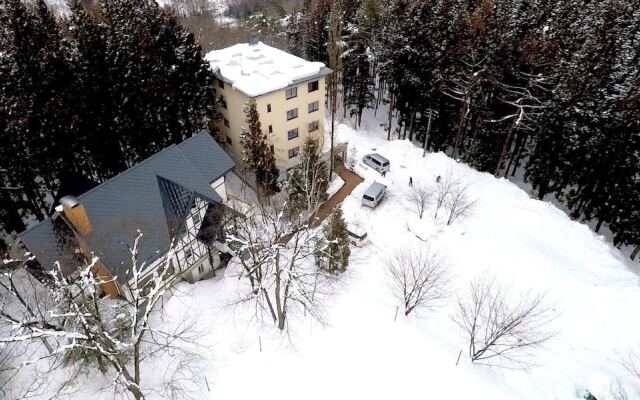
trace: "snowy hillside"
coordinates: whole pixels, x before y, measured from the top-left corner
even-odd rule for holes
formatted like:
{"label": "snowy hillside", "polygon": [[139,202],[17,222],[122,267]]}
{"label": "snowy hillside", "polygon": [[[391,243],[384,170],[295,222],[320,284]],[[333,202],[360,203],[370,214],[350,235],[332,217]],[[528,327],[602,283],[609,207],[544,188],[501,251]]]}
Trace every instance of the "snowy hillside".
{"label": "snowy hillside", "polygon": [[[350,264],[340,289],[327,308],[327,323],[325,327],[307,318],[291,318],[288,333],[283,335],[266,319],[263,324],[253,319],[254,312],[231,305],[237,300],[238,278],[232,274],[192,284],[180,283],[162,307],[163,321],[168,330],[172,322],[198,321],[200,370],[182,370],[176,360],[166,359],[184,379],[194,379],[192,396],[209,399],[345,399],[431,398],[442,399],[581,399],[587,389],[599,399],[609,399],[612,385],[622,384],[632,399],[640,390],[639,382],[626,371],[620,361],[639,345],[640,322],[631,311],[640,308],[638,280],[623,255],[585,226],[573,221],[550,203],[533,200],[516,185],[460,164],[441,153],[422,155],[422,150],[403,140],[386,141],[380,134],[355,130],[339,124],[337,142],[349,142],[349,161],[365,180],[342,204],[346,220],[368,231],[370,242],[362,248],[352,248]],[[504,369],[470,363],[465,334],[454,322],[457,296],[464,297],[473,278],[490,275],[514,293],[544,293],[555,319],[546,328],[556,335],[526,358],[529,369]],[[391,293],[388,261],[397,249],[428,247],[439,255],[449,268],[449,295],[438,307],[405,317]],[[432,206],[421,220],[407,200],[410,176],[415,187],[425,186],[434,189],[437,176],[469,185],[469,197],[477,201],[471,213],[447,225],[443,212],[434,222]],[[362,208],[359,198],[374,179],[388,186],[387,196],[376,209]],[[359,162],[364,154],[377,151],[391,161],[391,171],[384,177]],[[72,398],[110,398],[111,392],[97,392],[106,382],[96,379],[81,386]],[[143,368],[143,380],[163,385],[169,381],[164,368]]]}
{"label": "snowy hillside", "polygon": [[[350,141],[350,153],[359,159],[367,152],[375,151],[391,159],[391,170],[385,178],[358,163],[355,169],[367,179],[343,204],[346,219],[363,227],[369,234],[371,243],[361,249],[354,249],[345,284],[330,307],[326,328],[305,320],[291,322],[291,337],[279,336],[271,325],[260,328],[228,303],[233,300],[237,280],[231,277],[183,285],[164,307],[171,314],[196,313],[213,357],[207,374],[210,392],[202,385],[206,398],[231,399],[273,398],[296,399],[303,395],[310,399],[362,398],[515,399],[579,399],[586,388],[599,399],[608,398],[611,385],[619,379],[631,395],[640,389],[618,361],[638,345],[639,319],[630,317],[630,311],[640,307],[638,277],[629,271],[624,257],[607,242],[548,203],[530,199],[526,193],[508,181],[477,172],[438,153],[422,158],[422,151],[406,141],[388,141],[340,125],[338,141]],[[527,360],[537,365],[527,370],[496,369],[469,363],[464,334],[452,320],[456,295],[464,296],[471,278],[488,273],[517,293],[524,291],[545,292],[557,317],[549,328],[558,334]],[[439,309],[394,320],[397,302],[391,295],[385,261],[396,248],[426,246],[424,240],[446,260],[451,272],[450,297]],[[406,203],[410,175],[415,185],[433,185],[437,176],[449,175],[470,184],[470,193],[478,202],[472,214],[447,226],[442,219],[434,224],[430,209],[421,221]],[[375,211],[361,207],[359,197],[373,179],[388,184],[388,196]],[[455,362],[460,349],[463,355],[457,367]]]}

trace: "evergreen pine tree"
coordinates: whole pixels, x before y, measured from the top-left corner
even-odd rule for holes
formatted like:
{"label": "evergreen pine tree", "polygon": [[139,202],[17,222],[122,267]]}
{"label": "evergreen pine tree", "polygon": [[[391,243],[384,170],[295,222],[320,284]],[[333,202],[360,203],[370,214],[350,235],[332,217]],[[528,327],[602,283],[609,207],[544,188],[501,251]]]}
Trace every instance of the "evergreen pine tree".
{"label": "evergreen pine tree", "polygon": [[244,109],[247,126],[242,128],[241,139],[241,143],[243,147],[243,161],[248,169],[254,173],[257,183],[265,195],[270,195],[278,191],[278,187],[277,183],[279,172],[275,164],[275,157],[271,149],[268,144],[267,136],[262,130],[255,101],[252,100],[246,104]]}
{"label": "evergreen pine tree", "polygon": [[324,241],[320,242],[316,248],[316,264],[319,268],[327,271],[331,273],[337,273],[344,272],[348,265],[350,253],[349,242],[349,237],[345,220],[344,219],[341,207],[337,207],[332,213],[323,228]]}

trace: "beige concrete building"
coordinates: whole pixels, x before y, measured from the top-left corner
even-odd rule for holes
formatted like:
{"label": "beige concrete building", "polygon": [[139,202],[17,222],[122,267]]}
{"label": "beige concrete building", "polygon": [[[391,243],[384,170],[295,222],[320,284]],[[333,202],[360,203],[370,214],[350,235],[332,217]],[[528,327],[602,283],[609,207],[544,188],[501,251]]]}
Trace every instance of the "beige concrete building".
{"label": "beige concrete building", "polygon": [[238,166],[243,166],[242,157],[241,132],[246,125],[245,106],[251,99],[255,99],[263,131],[267,134],[269,142],[275,155],[277,167],[284,172],[298,162],[300,153],[307,137],[317,140],[321,149],[324,143],[325,89],[325,76],[333,72],[322,63],[307,61],[257,41],[251,41],[245,44],[239,44],[223,49],[210,52],[207,56],[218,79],[216,89],[222,101],[222,119],[218,124],[218,128],[226,140],[225,150],[233,157]]}

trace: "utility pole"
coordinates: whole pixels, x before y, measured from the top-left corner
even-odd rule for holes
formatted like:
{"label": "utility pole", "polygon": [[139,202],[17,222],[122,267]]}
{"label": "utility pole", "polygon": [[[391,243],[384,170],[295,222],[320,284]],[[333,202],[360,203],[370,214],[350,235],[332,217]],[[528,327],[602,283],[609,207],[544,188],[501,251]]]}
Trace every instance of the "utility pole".
{"label": "utility pole", "polygon": [[433,112],[432,108],[431,110],[430,108],[429,113],[427,131],[424,139],[423,148],[423,159],[426,155],[427,149],[427,145],[429,137],[431,127]]}

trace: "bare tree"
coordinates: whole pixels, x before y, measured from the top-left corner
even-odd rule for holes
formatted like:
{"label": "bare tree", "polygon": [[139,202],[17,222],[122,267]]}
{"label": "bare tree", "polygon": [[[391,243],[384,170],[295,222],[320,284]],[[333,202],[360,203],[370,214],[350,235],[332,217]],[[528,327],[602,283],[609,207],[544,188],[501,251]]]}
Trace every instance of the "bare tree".
{"label": "bare tree", "polygon": [[448,271],[446,264],[435,253],[431,253],[429,249],[412,249],[406,248],[394,252],[392,258],[388,260],[391,279],[391,288],[394,295],[402,304],[404,308],[404,314],[407,315],[415,310],[427,309],[435,305],[447,295]]}
{"label": "bare tree", "polygon": [[318,229],[312,229],[309,223],[299,214],[293,216],[286,212],[287,204],[285,200],[279,198],[268,205],[260,204],[252,212],[237,220],[235,225],[227,235],[228,246],[236,250],[237,255],[236,260],[241,267],[239,277],[247,279],[248,283],[240,294],[237,304],[251,304],[254,308],[257,319],[262,319],[263,315],[268,315],[281,331],[287,327],[288,316],[293,312],[300,311],[323,323],[324,299],[331,294],[331,287],[336,278],[332,274],[316,269],[313,260],[315,252],[323,250],[317,247],[321,240]]}
{"label": "bare tree", "polygon": [[523,368],[531,365],[526,359],[531,351],[551,338],[553,334],[548,331],[547,327],[554,317],[552,311],[545,303],[544,295],[533,295],[528,292],[513,299],[503,287],[496,283],[494,279],[484,276],[471,282],[467,298],[458,298],[458,312],[454,319],[457,324],[463,329],[468,336],[468,355],[474,363],[505,367]]}
{"label": "bare tree", "polygon": [[418,214],[421,220],[425,211],[429,206],[431,202],[433,196],[433,192],[426,187],[422,185],[414,185],[411,190],[407,196],[407,199],[411,204],[414,208]]}
{"label": "bare tree", "polygon": [[338,91],[342,77],[342,60],[341,56],[344,45],[342,38],[343,16],[342,1],[332,1],[329,19],[327,35],[327,54],[330,68],[334,71],[328,76],[327,81],[331,119],[330,144],[330,151],[329,178],[334,170],[334,154],[333,156],[335,133],[335,122],[337,107]]}
{"label": "bare tree", "polygon": [[459,182],[453,178],[451,170],[443,177],[438,177],[436,183],[436,187],[434,192],[434,196],[435,204],[436,208],[434,214],[434,220],[437,220],[438,215],[439,211],[445,203],[446,200],[455,187],[459,185]]}
{"label": "bare tree", "polygon": [[26,300],[23,291],[13,282],[0,288],[24,309],[19,312],[8,312],[4,308],[0,314],[0,321],[12,324],[13,330],[0,332],[0,345],[15,343],[30,344],[40,341],[46,343],[49,351],[34,359],[23,362],[23,366],[50,361],[61,360],[60,366],[94,363],[102,373],[113,375],[111,381],[115,390],[127,392],[136,399],[143,399],[147,393],[158,389],[142,381],[143,361],[169,354],[174,358],[198,360],[197,351],[192,351],[196,345],[196,338],[192,333],[193,321],[184,320],[171,324],[153,324],[152,314],[157,315],[157,307],[167,291],[179,278],[180,273],[169,264],[173,254],[171,250],[157,268],[149,268],[146,262],[138,262],[137,255],[142,233],[138,232],[131,253],[127,299],[111,299],[100,296],[102,285],[112,283],[96,275],[97,257],[73,274],[64,274],[61,266],[57,263],[57,271],[52,272],[46,287],[47,300],[36,302]]}
{"label": "bare tree", "polygon": [[447,225],[451,225],[456,219],[462,216],[468,216],[476,204],[477,201],[470,198],[467,192],[469,186],[464,186],[460,184],[450,186],[450,190],[444,200],[445,206],[448,212]]}

